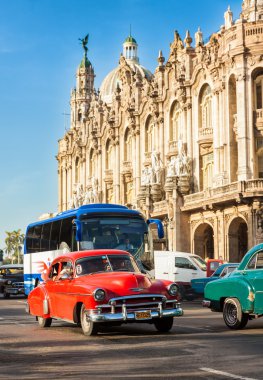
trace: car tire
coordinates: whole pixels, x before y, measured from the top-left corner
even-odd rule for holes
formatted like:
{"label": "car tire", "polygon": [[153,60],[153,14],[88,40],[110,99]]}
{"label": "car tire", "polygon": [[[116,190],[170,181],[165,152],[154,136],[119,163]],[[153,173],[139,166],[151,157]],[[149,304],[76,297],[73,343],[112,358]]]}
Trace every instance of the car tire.
{"label": "car tire", "polygon": [[179,295],[178,301],[183,301],[184,298],[185,300],[185,292],[186,294],[185,289],[185,287],[183,285],[179,284],[178,287],[178,297]]}
{"label": "car tire", "polygon": [[98,331],[97,324],[90,320],[89,316],[88,315],[87,310],[84,304],[83,304],[81,309],[80,316],[80,320],[83,333],[83,334],[87,336],[96,335]]}
{"label": "car tire", "polygon": [[156,330],[163,333],[168,332],[170,331],[173,325],[173,317],[166,317],[162,318],[154,320],[154,323]]}
{"label": "car tire", "polygon": [[3,296],[5,299],[9,299],[10,298],[10,294],[5,292],[4,290]]}
{"label": "car tire", "polygon": [[52,318],[44,318],[39,316],[37,317],[39,326],[43,328],[50,327],[52,322]]}
{"label": "car tire", "polygon": [[249,314],[243,313],[242,310],[241,305],[238,299],[236,298],[227,298],[224,303],[223,310],[223,318],[226,325],[231,329],[237,330],[245,327],[247,323],[249,318]]}

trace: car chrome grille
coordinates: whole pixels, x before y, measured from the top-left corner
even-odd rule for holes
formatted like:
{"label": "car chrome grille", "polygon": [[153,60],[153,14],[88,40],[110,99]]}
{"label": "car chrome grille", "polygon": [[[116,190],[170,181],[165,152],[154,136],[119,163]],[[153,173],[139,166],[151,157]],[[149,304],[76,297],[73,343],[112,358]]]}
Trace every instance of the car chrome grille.
{"label": "car chrome grille", "polygon": [[24,288],[24,282],[13,282],[12,285],[12,287],[20,288]]}
{"label": "car chrome grille", "polygon": [[163,309],[171,308],[178,302],[175,300],[171,300],[167,301],[167,299],[164,295],[146,294],[142,294],[140,295],[136,295],[119,297],[113,298],[109,300],[108,304],[104,304],[96,306],[97,311],[104,313],[106,312],[114,314],[115,313],[121,313],[126,316],[130,312],[135,312],[141,310],[149,310],[153,311],[157,310],[161,313]]}

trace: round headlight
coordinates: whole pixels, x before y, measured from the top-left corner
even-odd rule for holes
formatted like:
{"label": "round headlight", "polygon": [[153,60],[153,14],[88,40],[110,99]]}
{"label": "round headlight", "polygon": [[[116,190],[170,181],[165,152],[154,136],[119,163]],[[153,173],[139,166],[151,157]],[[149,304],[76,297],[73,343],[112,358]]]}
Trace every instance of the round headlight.
{"label": "round headlight", "polygon": [[178,294],[178,288],[177,284],[174,283],[168,286],[168,293],[172,296],[174,296]]}
{"label": "round headlight", "polygon": [[8,285],[12,284],[12,282],[13,281],[9,280],[7,282]]}
{"label": "round headlight", "polygon": [[105,291],[102,289],[96,289],[93,294],[94,295],[94,299],[97,301],[103,301],[106,295]]}

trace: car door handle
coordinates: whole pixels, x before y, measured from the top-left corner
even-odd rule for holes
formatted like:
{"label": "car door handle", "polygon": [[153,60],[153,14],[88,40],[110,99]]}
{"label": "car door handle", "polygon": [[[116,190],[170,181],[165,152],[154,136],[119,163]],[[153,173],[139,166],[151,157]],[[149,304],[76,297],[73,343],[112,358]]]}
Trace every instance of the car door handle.
{"label": "car door handle", "polygon": [[168,274],[168,272],[163,272],[163,274]]}
{"label": "car door handle", "polygon": [[193,272],[192,271],[192,275],[197,275],[197,273]]}
{"label": "car door handle", "polygon": [[173,272],[173,274],[178,274],[178,272]]}

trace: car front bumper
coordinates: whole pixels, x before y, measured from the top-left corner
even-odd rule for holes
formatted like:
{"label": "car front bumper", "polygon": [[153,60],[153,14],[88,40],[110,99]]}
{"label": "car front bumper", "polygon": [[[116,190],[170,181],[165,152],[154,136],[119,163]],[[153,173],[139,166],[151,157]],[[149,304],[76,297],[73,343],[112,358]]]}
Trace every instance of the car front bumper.
{"label": "car front bumper", "polygon": [[[157,310],[145,310],[141,309],[141,310],[131,312],[124,309],[121,313],[95,313],[91,311],[88,316],[92,322],[133,322],[131,321],[138,322],[149,322],[153,319],[159,318],[174,317],[183,316],[183,310],[180,306],[180,303],[176,308]],[[149,314],[149,317],[143,318],[137,318],[138,313],[142,313],[143,312]]]}
{"label": "car front bumper", "polygon": [[16,295],[21,294],[25,294],[25,291],[23,287],[7,287],[6,286],[5,291],[7,294]]}

